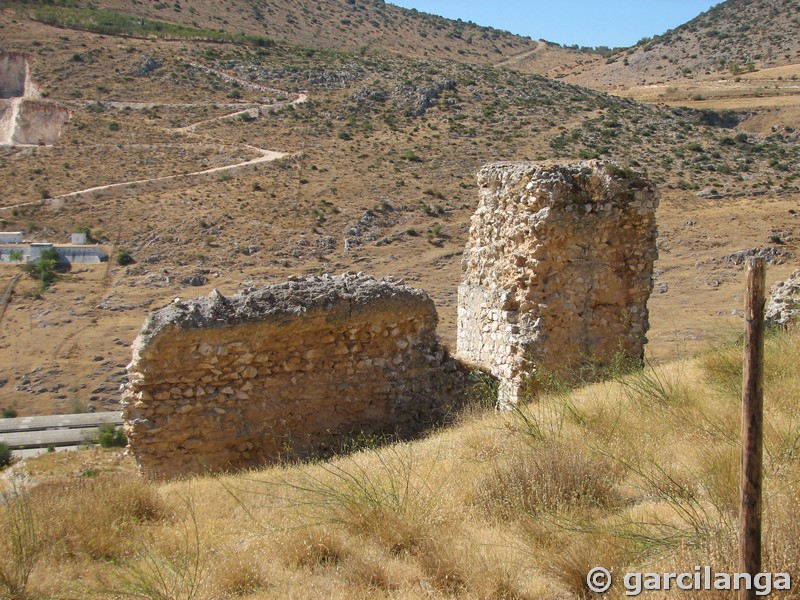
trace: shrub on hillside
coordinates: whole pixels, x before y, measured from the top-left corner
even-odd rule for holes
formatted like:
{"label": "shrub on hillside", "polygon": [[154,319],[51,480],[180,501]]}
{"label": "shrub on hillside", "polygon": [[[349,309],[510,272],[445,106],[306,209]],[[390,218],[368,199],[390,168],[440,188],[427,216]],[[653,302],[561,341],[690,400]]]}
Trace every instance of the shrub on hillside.
{"label": "shrub on hillside", "polygon": [[21,267],[28,275],[40,281],[40,287],[41,291],[46,291],[56,278],[56,270],[58,267],[58,254],[53,248],[42,252],[39,261],[27,263]]}
{"label": "shrub on hillside", "polygon": [[0,441],[0,468],[7,466],[11,464],[13,460],[13,455],[10,446],[5,442]]}
{"label": "shrub on hillside", "polygon": [[98,436],[98,442],[100,446],[104,448],[119,447],[125,447],[127,444],[127,440],[122,429],[111,424],[104,424],[99,427]]}
{"label": "shrub on hillside", "polygon": [[134,260],[129,251],[123,248],[124,249],[120,249],[116,257],[116,261],[118,265],[123,266],[133,264]]}

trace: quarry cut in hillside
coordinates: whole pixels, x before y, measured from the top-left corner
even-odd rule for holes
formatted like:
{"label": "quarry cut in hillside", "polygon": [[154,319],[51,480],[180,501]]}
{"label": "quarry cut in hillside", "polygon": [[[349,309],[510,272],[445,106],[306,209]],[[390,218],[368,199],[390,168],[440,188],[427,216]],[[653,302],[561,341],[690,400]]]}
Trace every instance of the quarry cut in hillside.
{"label": "quarry cut in hillside", "polygon": [[30,75],[30,71],[27,58],[24,54],[16,53],[0,53],[0,99],[5,99],[29,97],[36,97],[38,93],[31,81]]}
{"label": "quarry cut in hillside", "polygon": [[500,380],[500,404],[514,404],[534,384],[537,371],[569,376],[587,363],[603,365],[623,357],[641,360],[649,324],[647,303],[652,287],[653,264],[657,255],[655,211],[659,197],[653,184],[638,174],[597,160],[573,164],[498,163],[485,166],[478,174],[480,201],[472,222],[462,266],[463,276],[458,293],[457,355],[466,362],[485,368]]}
{"label": "quarry cut in hillside", "polygon": [[250,467],[298,456],[325,455],[352,436],[390,433],[407,437],[438,421],[451,406],[463,400],[465,376],[459,366],[447,357],[435,335],[437,316],[433,301],[420,290],[363,275],[313,277],[255,289],[227,298],[215,291],[207,298],[174,302],[149,317],[133,346],[133,355],[123,401],[129,447],[144,474],[165,477]]}
{"label": "quarry cut in hillside", "polygon": [[17,53],[0,53],[0,145],[52,145],[57,143],[60,136],[61,128],[70,115],[69,110],[59,105],[38,100],[40,94],[32,81],[27,56]]}

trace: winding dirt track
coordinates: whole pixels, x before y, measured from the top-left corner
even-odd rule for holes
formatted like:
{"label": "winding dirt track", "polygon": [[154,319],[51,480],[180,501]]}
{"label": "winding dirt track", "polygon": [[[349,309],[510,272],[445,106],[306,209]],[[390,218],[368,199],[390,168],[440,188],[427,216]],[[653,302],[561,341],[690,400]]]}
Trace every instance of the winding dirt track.
{"label": "winding dirt track", "polygon": [[528,50],[495,64],[494,67],[506,67],[523,62],[524,60],[541,52],[545,49],[546,44],[542,41],[538,41],[536,47],[530,50]]}
{"label": "winding dirt track", "polygon": [[[0,211],[21,207],[45,203],[55,207],[61,206],[69,199],[97,193],[153,183],[174,181],[216,173],[232,172],[256,164],[273,161],[301,154],[284,152],[260,148],[246,144],[239,145],[260,154],[255,158],[237,163],[181,174],[120,182],[83,189],[52,197],[48,199],[14,204],[0,207]],[[196,132],[198,127],[226,120],[235,119],[246,114],[253,118],[307,102],[309,96],[305,93],[298,93],[294,99],[278,103],[267,103],[231,104],[238,109],[227,114],[193,123],[182,127],[166,129],[170,132],[182,133],[204,139],[219,145],[219,141]],[[217,76],[226,81],[267,93],[280,95],[289,98],[291,93],[259,85],[208,67],[186,61],[191,65],[199,69]],[[168,104],[125,102],[108,102],[110,106],[115,106],[144,109],[155,106],[186,107],[192,108],[205,105],[200,103],[190,104]]]}

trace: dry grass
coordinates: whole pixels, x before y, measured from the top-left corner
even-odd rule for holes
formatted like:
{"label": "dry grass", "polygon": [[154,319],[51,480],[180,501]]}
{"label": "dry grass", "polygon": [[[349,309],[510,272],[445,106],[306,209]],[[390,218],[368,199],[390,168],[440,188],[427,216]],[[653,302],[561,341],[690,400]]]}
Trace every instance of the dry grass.
{"label": "dry grass", "polygon": [[536,447],[519,446],[516,452],[505,456],[477,483],[476,492],[480,505],[488,514],[504,518],[512,518],[546,512],[582,511],[614,504],[614,467],[602,457],[593,456],[585,449],[570,447],[555,442]]}
{"label": "dry grass", "polygon": [[31,492],[31,500],[37,521],[48,525],[42,529],[43,544],[53,556],[76,558],[81,557],[97,560],[112,560],[129,556],[134,550],[131,539],[133,531],[144,524],[168,519],[171,512],[155,488],[138,478],[103,477],[95,479],[78,479],[69,483],[55,482],[34,487]]}
{"label": "dry grass", "polygon": [[[418,442],[371,449],[327,462],[286,466],[221,478],[198,478],[162,484],[111,475],[34,487],[27,497],[38,549],[25,590],[29,597],[106,598],[110,590],[143,598],[186,599],[318,597],[345,598],[589,598],[584,578],[598,564],[618,572],[692,570],[696,564],[710,564],[717,570],[734,570],[738,503],[738,378],[741,347],[733,343],[715,347],[698,360],[659,366],[568,392],[562,388],[512,413],[473,412],[457,425]],[[800,491],[796,461],[800,383],[794,369],[800,355],[800,335],[796,331],[771,335],[767,342],[764,560],[767,570],[794,572],[800,567]],[[12,500],[0,512],[6,531],[22,506]],[[609,597],[625,595],[618,585]]]}
{"label": "dry grass", "polygon": [[31,506],[30,497],[26,489],[14,481],[9,488],[0,495],[0,503],[7,505],[0,517],[0,530],[3,534],[0,538],[0,591],[11,600],[25,598],[25,590],[32,571],[39,559],[39,554],[42,547],[39,524],[35,518]]}

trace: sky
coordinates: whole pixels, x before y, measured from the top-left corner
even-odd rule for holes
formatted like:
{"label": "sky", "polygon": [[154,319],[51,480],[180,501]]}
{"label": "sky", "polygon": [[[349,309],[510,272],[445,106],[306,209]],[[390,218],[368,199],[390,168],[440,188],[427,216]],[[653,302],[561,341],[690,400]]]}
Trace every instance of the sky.
{"label": "sky", "polygon": [[386,0],[396,5],[442,16],[505,30],[537,40],[543,39],[565,45],[624,47],[632,46],[643,38],[663,33],[690,20],[716,4],[721,0]]}

